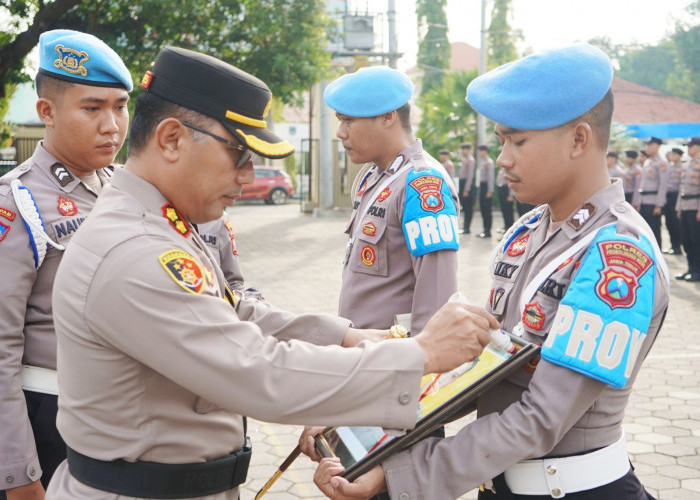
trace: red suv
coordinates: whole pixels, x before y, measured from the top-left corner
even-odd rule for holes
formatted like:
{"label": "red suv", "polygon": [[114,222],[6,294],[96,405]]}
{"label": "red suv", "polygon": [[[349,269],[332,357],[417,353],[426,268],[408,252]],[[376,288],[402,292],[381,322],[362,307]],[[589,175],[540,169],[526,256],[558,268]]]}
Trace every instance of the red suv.
{"label": "red suv", "polygon": [[265,166],[254,166],[255,176],[255,180],[253,184],[244,185],[241,194],[241,199],[263,199],[266,204],[271,204],[280,205],[285,203],[288,197],[292,195],[293,191],[293,187],[290,176],[281,168]]}

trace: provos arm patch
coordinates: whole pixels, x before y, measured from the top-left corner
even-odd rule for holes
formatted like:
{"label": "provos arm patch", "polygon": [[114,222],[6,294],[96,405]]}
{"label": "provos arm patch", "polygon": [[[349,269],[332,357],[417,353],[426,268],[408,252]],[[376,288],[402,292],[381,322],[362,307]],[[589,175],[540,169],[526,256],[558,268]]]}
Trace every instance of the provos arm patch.
{"label": "provos arm patch", "polygon": [[171,278],[181,287],[185,290],[193,294],[200,294],[205,287],[204,274],[202,268],[192,255],[182,250],[174,249],[164,253],[159,256],[159,262]]}
{"label": "provos arm patch", "polygon": [[620,389],[625,386],[635,367],[652,318],[654,302],[656,266],[652,244],[642,234],[639,240],[617,234],[614,225],[603,229],[599,232],[584,258],[576,275],[561,301],[547,338],[542,348],[542,358],[555,364],[571,369]]}

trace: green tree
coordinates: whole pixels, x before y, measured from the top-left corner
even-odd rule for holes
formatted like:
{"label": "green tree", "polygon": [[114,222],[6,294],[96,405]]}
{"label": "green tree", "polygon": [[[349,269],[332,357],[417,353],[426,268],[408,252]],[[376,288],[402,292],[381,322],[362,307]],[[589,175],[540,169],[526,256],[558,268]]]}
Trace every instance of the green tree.
{"label": "green tree", "polygon": [[476,113],[465,100],[465,91],[470,82],[477,76],[478,72],[474,71],[456,71],[446,74],[440,87],[433,89],[422,97],[422,115],[417,135],[423,139],[425,149],[436,158],[440,149],[445,148],[456,154],[463,142],[476,143]]}
{"label": "green tree", "polygon": [[489,67],[493,68],[514,60],[518,58],[518,54],[515,46],[516,42],[523,39],[522,33],[518,30],[512,30],[510,23],[511,14],[510,7],[512,0],[494,0],[490,24],[488,30],[487,57]]}
{"label": "green tree", "polygon": [[327,20],[324,0],[225,0],[186,3],[175,0],[55,0],[49,3],[42,0],[0,0],[0,17],[9,19],[9,30],[0,34],[0,75],[3,92],[9,85],[29,78],[23,70],[24,58],[38,42],[39,35],[44,31],[57,28],[67,28],[91,33],[103,40],[120,54],[138,83],[162,46],[170,44],[212,54],[257,76],[266,82],[281,102],[301,102],[301,93],[322,77],[328,67],[329,57],[325,50]]}
{"label": "green tree", "polygon": [[447,37],[447,21],[445,9],[447,0],[416,0],[416,11],[418,27],[418,36],[419,40],[417,58],[418,65],[424,72],[421,84],[421,96],[433,89],[440,86],[445,72],[449,68],[451,53],[451,47]]}
{"label": "green tree", "polygon": [[676,25],[675,31],[671,36],[678,64],[675,71],[668,75],[667,84],[668,91],[673,94],[700,103],[700,0],[696,0],[686,7],[686,14]]}

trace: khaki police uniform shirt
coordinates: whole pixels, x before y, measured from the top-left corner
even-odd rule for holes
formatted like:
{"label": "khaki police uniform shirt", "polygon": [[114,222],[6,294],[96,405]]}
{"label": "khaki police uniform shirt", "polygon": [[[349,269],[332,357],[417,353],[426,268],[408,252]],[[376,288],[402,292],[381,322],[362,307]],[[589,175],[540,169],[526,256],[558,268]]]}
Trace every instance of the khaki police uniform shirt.
{"label": "khaki police uniform shirt", "polygon": [[[118,170],[65,254],[56,278],[71,294],[57,288],[53,296],[58,347],[59,413],[56,425],[68,445],[80,453],[101,460],[125,459],[177,464],[209,461],[241,448],[244,444],[243,415],[266,421],[296,424],[368,424],[403,428],[413,426],[424,357],[415,339],[402,339],[350,349],[338,347],[350,322],[328,315],[292,315],[259,300],[237,300],[235,310],[225,298],[225,278],[200,238],[154,186],[126,170]],[[88,487],[71,477],[64,462],[53,476],[46,498],[61,499],[112,499],[116,496]],[[238,488],[206,498],[237,499]]]}
{"label": "khaki police uniform shirt", "polygon": [[668,164],[658,155],[648,159],[645,163],[642,170],[642,177],[640,189],[640,203],[650,205],[661,207],[665,206],[669,174]]}
{"label": "khaki police uniform shirt", "polygon": [[[612,444],[620,437],[622,421],[634,379],[658,332],[669,300],[668,277],[664,262],[651,232],[640,216],[624,199],[621,183],[616,182],[596,193],[548,238],[549,213],[546,207],[541,218],[524,229],[498,258],[493,270],[493,286],[487,307],[501,322],[504,329],[512,332],[522,322],[524,340],[542,344],[554,326],[561,300],[582,264],[587,246],[564,262],[544,280],[532,298],[525,298],[527,306],[520,310],[521,294],[538,272],[584,236],[611,223],[617,223],[617,234],[637,238],[641,231],[654,249],[650,257],[657,263],[655,275],[650,276],[653,293],[653,306],[649,307],[651,322],[627,384],[621,390],[568,368],[544,360],[524,366],[479,399],[477,420],[463,428],[455,436],[442,440],[428,439],[417,444],[410,450],[395,455],[382,464],[392,499],[453,499],[496,476],[518,461],[546,456],[572,455]],[[613,309],[621,322],[630,325],[630,310],[620,307]],[[595,294],[592,283],[589,297]]]}
{"label": "khaki police uniform shirt", "polygon": [[609,176],[611,179],[616,178],[624,179],[624,176],[625,172],[622,166],[618,163],[617,163],[608,169]]}
{"label": "khaki police uniform shirt", "polygon": [[627,167],[623,179],[624,193],[633,193],[631,204],[636,207],[639,206],[641,197],[639,192],[640,190],[642,178],[642,167],[636,163]]}
{"label": "khaki police uniform shirt", "polygon": [[669,173],[668,181],[667,186],[667,192],[678,192],[680,188],[681,177],[683,172],[683,166],[681,162],[676,163],[670,162],[668,167]]}
{"label": "khaki police uniform shirt", "polygon": [[[678,201],[677,200],[676,210],[681,211],[689,210],[687,211],[700,210],[700,157],[688,162],[683,171]],[[686,196],[696,196],[693,198],[683,198],[684,194]]]}
{"label": "khaki police uniform shirt", "polygon": [[480,185],[486,182],[487,186],[486,193],[493,193],[494,189],[495,173],[495,166],[493,162],[490,157],[484,158],[479,157],[477,160],[477,167],[478,171],[477,175],[478,179]]}
{"label": "khaki police uniform shirt", "polygon": [[[383,170],[369,165],[359,173],[352,190],[354,198],[353,211],[345,231],[350,236],[357,234],[344,264],[343,279],[339,302],[339,315],[350,319],[357,328],[390,328],[394,323],[394,315],[412,313],[411,332],[418,334],[430,318],[457,289],[457,252],[458,244],[456,188],[440,164],[423,150],[421,141],[417,140],[402,151],[390,166]],[[439,178],[437,182],[450,189],[440,196],[446,210],[452,207],[454,215],[449,216],[450,225],[432,233],[432,242],[438,246],[452,245],[455,250],[443,249],[429,252],[419,256],[413,255],[404,228],[407,188],[407,177],[422,173]],[[391,181],[387,188],[380,189],[389,177]]]}
{"label": "khaki police uniform shirt", "polygon": [[[38,207],[46,233],[55,242],[66,246],[95,204],[97,195],[73,175],[38,143],[33,156],[0,179],[0,271],[5,289],[0,305],[0,439],[0,490],[28,484],[40,478],[41,472],[21,385],[20,372],[22,364],[51,369],[56,368],[56,345],[51,297],[56,270],[64,252],[49,245],[43,262],[37,270],[29,233],[12,194],[11,181],[16,179],[29,189]],[[111,173],[108,169],[99,169],[97,174],[102,184],[108,183]],[[60,293],[71,294],[71,290],[58,281],[56,288]]]}

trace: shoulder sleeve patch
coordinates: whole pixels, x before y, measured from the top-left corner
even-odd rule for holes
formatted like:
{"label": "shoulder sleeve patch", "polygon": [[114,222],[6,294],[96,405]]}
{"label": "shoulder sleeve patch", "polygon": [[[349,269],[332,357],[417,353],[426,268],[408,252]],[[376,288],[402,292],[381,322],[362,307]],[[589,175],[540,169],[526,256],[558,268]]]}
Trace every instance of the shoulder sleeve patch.
{"label": "shoulder sleeve patch", "polygon": [[442,175],[434,169],[428,169],[419,171],[410,170],[406,178],[405,203],[403,214],[403,230],[410,253],[416,257],[440,250],[459,250],[457,210],[448,185]]}
{"label": "shoulder sleeve patch", "polygon": [[177,249],[173,249],[164,253],[159,256],[159,262],[168,274],[180,287],[189,292],[195,294],[200,294],[204,288],[205,283],[203,270],[195,258],[185,251]]}
{"label": "shoulder sleeve patch", "polygon": [[571,369],[620,389],[625,386],[637,363],[642,345],[647,336],[653,309],[656,265],[652,243],[642,234],[639,240],[616,233],[616,226],[610,226],[600,230],[583,259],[575,277],[561,301],[550,331],[541,351],[542,358],[555,364]]}

